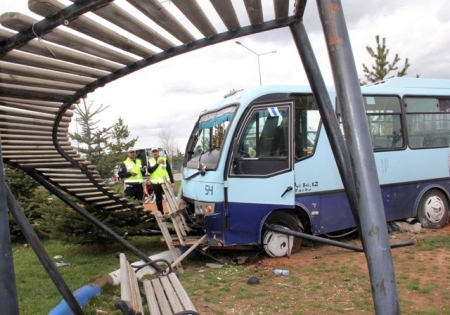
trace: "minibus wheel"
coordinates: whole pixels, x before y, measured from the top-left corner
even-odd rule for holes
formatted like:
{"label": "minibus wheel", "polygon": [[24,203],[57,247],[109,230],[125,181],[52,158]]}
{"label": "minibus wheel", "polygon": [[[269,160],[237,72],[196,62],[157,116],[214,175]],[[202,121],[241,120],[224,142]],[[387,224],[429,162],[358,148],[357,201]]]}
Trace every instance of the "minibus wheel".
{"label": "minibus wheel", "polygon": [[432,189],[425,193],[422,197],[419,203],[417,214],[418,219],[424,228],[440,229],[446,225],[448,221],[449,215],[449,211],[448,202],[446,196],[440,191],[436,189]]}
{"label": "minibus wheel", "polygon": [[[272,257],[282,257],[299,251],[302,243],[302,238],[298,237],[290,236],[286,234],[275,232],[276,231],[265,230],[262,234],[262,242],[265,252]],[[281,229],[285,229],[297,232],[302,232],[303,229],[299,223],[297,217],[283,212],[274,212],[266,219],[265,224],[273,226]]]}

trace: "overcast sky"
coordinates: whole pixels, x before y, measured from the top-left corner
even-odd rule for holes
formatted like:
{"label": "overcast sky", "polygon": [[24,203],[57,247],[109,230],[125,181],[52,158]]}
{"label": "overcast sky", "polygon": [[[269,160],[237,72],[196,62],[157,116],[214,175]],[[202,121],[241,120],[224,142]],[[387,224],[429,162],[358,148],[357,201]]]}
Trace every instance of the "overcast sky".
{"label": "overcast sky", "polygon": [[[187,139],[200,112],[219,100],[232,89],[247,89],[259,85],[258,57],[231,40],[226,42],[173,58],[149,67],[114,82],[88,95],[88,101],[111,106],[104,112],[100,127],[112,126],[120,116],[129,127],[132,138],[139,137],[136,147],[149,147],[161,144],[158,135],[161,127],[171,130],[180,150],[184,152]],[[362,64],[373,65],[373,60],[366,51],[366,46],[376,47],[375,36],[385,37],[387,46],[390,50],[389,61],[398,53],[401,59],[400,66],[407,57],[411,65],[407,75],[413,77],[418,74],[424,78],[450,78],[450,11],[446,0],[341,0],[359,77],[363,80]],[[259,54],[273,51],[277,52],[260,56],[262,84],[308,84],[300,59],[288,27],[237,39],[243,44]],[[307,4],[304,23],[327,85],[332,83],[332,76],[320,21],[318,14],[316,1],[309,0]],[[0,0],[0,12],[22,12],[39,19],[43,19],[28,12],[27,0]],[[269,14],[273,6],[271,0],[263,0],[264,15]],[[177,9],[169,1],[165,1],[165,6],[170,10]],[[61,3],[70,4],[71,2],[61,0]],[[118,5],[125,0],[117,0]],[[232,0],[239,3],[244,0]],[[75,131],[75,123],[71,128]]]}

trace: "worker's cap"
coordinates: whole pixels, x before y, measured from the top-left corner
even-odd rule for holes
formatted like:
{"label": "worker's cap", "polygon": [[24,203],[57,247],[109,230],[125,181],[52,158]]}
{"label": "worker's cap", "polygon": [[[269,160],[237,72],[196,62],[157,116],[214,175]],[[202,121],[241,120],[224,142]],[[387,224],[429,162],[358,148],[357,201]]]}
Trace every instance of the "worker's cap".
{"label": "worker's cap", "polygon": [[160,150],[156,147],[154,147],[150,150],[153,151],[151,152],[158,151]]}
{"label": "worker's cap", "polygon": [[130,149],[129,147],[127,152],[136,152],[136,149],[134,147],[130,147]]}

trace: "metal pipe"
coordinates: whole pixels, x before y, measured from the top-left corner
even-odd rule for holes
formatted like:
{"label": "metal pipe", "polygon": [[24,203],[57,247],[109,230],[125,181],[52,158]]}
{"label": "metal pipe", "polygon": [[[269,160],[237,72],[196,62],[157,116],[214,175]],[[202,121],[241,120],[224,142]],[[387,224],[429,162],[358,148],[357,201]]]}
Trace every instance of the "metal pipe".
{"label": "metal pipe", "polygon": [[[290,230],[273,227],[269,225],[264,225],[267,229],[272,231],[284,234],[298,237],[324,244],[335,246],[360,252],[364,252],[364,249],[362,247],[341,242],[317,236],[299,232],[297,232]],[[415,242],[413,238],[409,240],[407,240],[390,244],[390,248],[394,248],[414,245]]]}
{"label": "metal pipe", "polygon": [[361,236],[367,260],[376,314],[400,314],[401,312],[392,258],[390,248],[384,208],[381,197],[380,188],[365,110],[350,41],[340,0],[317,0],[319,15],[321,19],[330,60],[338,101],[341,107],[343,125],[346,137],[346,141],[352,167],[352,173],[356,186],[357,199],[358,203],[357,207],[361,225]]}
{"label": "metal pipe", "polygon": [[345,141],[343,136],[329,95],[313,50],[302,20],[295,23],[290,24],[290,29],[299,53],[312,90],[317,103],[323,124],[326,131],[339,172],[349,201],[350,206],[358,231],[360,226],[357,205],[356,187],[351,172],[350,160]]}
{"label": "metal pipe", "polygon": [[68,205],[85,218],[107,234],[114,240],[133,253],[138,257],[144,261],[149,263],[150,266],[160,273],[164,271],[158,264],[152,262],[152,260],[142,252],[120,236],[87,211],[79,206],[73,201],[55,187],[49,183],[43,178],[37,174],[30,172],[28,172],[29,175],[52,193],[59,198]]}
{"label": "metal pipe", "polygon": [[17,291],[14,269],[13,256],[10,235],[9,223],[6,198],[6,186],[4,178],[4,172],[2,151],[1,140],[0,142],[0,276],[0,302],[0,314],[5,314],[18,315],[19,311]]}
{"label": "metal pipe", "polygon": [[[6,196],[8,207],[15,219],[26,239],[33,249],[36,255],[52,280],[66,302],[74,314],[83,315],[84,313],[81,307],[78,303],[73,294],[67,285],[51,259],[37,235],[31,226],[23,212],[21,210],[18,204],[8,186],[6,186]],[[1,313],[5,315],[10,313]]]}
{"label": "metal pipe", "polygon": [[362,247],[349,244],[329,239],[324,238],[317,236],[312,235],[293,231],[290,230],[273,227],[269,226],[271,225],[266,225],[266,228],[269,230],[280,233],[289,235],[303,238],[308,240],[335,246],[344,248],[352,250],[359,252],[363,252],[364,251]]}

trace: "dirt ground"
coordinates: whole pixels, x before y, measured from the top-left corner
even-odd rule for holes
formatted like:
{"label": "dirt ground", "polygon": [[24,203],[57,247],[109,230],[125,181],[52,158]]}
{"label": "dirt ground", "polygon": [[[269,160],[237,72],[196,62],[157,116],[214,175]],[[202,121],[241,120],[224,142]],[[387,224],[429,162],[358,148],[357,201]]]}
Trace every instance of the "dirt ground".
{"label": "dirt ground", "polygon": [[[243,278],[230,284],[212,285],[204,278],[205,291],[190,295],[200,314],[205,315],[235,314],[252,315],[284,314],[288,315],[313,314],[348,314],[352,315],[367,314],[375,314],[375,310],[367,261],[364,253],[329,245],[304,241],[301,250],[290,257],[272,258],[262,253],[250,254],[242,265],[236,267],[245,269]],[[391,248],[401,314],[430,314],[435,315],[450,314],[450,244],[430,250],[423,249],[424,239],[436,236],[450,236],[450,224],[439,230],[422,229],[420,233],[406,232],[395,232],[388,234],[391,243],[413,240],[414,245]],[[357,246],[361,246],[361,242],[356,234],[339,240]],[[272,269],[285,269],[290,271],[290,276],[279,276],[272,273]],[[258,277],[259,285],[247,285],[248,276]],[[156,204],[144,204],[145,210],[156,211]],[[224,270],[218,279],[233,275]]]}
{"label": "dirt ground", "polygon": [[[271,258],[263,254],[248,257],[245,263],[241,267],[247,270],[246,276],[253,275],[259,279],[260,284],[251,286],[246,283],[247,278],[233,284],[233,289],[227,294],[222,294],[219,290],[208,293],[220,295],[220,302],[205,300],[204,295],[193,296],[193,301],[202,315],[215,314],[246,314],[250,315],[281,314],[375,314],[369,274],[365,254],[351,250],[324,244],[311,243],[289,257]],[[421,246],[425,238],[440,235],[450,235],[450,224],[440,230],[430,230],[422,229],[420,233],[404,232],[394,232],[389,234],[391,243],[414,239],[414,245],[391,248],[400,305],[402,314],[450,314],[450,245],[430,250],[424,250]],[[290,270],[290,276],[278,276],[271,273],[274,268]],[[360,246],[361,244],[357,236],[345,238],[346,243]],[[226,286],[220,290],[228,290]]]}
{"label": "dirt ground", "polygon": [[[157,209],[156,203],[144,203],[143,206],[144,206],[144,210],[151,211],[152,213],[158,210]],[[165,201],[163,201],[163,206],[164,212],[168,212],[167,206]]]}

